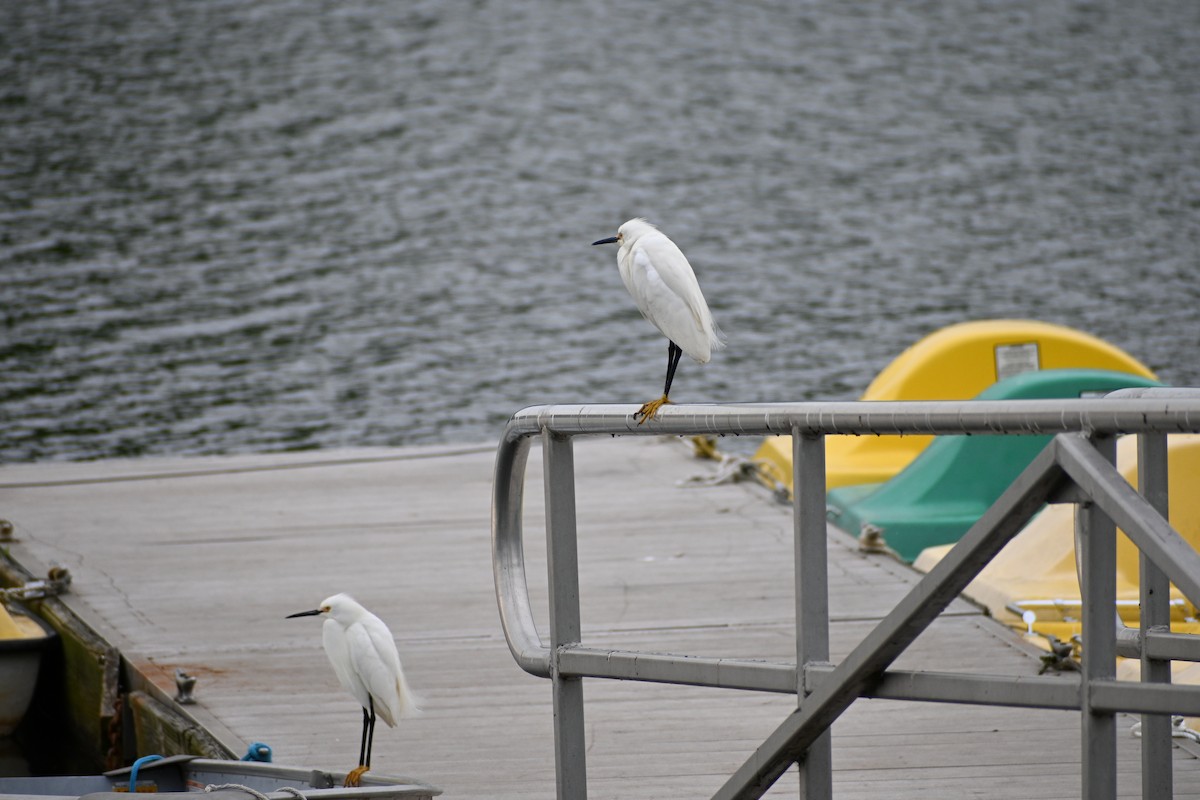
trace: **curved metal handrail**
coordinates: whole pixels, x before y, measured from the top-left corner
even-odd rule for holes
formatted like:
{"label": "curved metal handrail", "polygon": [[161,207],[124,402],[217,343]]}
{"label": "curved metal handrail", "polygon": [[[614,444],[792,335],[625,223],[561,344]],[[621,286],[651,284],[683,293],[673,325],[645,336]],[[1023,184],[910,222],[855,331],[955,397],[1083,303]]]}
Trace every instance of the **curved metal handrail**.
{"label": "curved metal handrail", "polygon": [[530,446],[530,436],[506,437],[501,441],[497,455],[493,487],[492,540],[494,578],[502,627],[512,655],[523,670],[540,677],[550,677],[550,649],[542,643],[534,622],[526,577],[521,524],[522,520],[525,470]]}
{"label": "curved metal handrail", "polygon": [[1044,435],[1062,433],[1174,433],[1200,430],[1200,390],[1171,389],[1160,392],[1143,392],[1135,397],[1083,399],[773,403],[665,406],[651,423],[641,426],[632,418],[637,406],[581,404],[532,406],[519,411],[509,420],[498,447],[493,486],[492,535],[493,569],[500,619],[510,651],[523,670],[541,677],[551,676],[551,650],[539,637],[532,611],[525,569],[522,527],[525,470],[532,437],[548,433],[570,437],[584,435],[709,435],[724,436],[788,434],[923,435],[988,434]]}

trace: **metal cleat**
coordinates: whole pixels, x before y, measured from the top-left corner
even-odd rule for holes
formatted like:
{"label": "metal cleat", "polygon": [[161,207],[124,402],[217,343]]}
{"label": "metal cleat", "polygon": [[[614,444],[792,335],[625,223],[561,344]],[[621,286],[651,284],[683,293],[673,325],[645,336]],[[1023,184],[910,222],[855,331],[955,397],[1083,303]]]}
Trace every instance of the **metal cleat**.
{"label": "metal cleat", "polygon": [[175,673],[175,678],[177,689],[175,700],[182,705],[194,704],[196,701],[192,694],[197,680],[197,678],[189,675],[180,668],[176,668]]}

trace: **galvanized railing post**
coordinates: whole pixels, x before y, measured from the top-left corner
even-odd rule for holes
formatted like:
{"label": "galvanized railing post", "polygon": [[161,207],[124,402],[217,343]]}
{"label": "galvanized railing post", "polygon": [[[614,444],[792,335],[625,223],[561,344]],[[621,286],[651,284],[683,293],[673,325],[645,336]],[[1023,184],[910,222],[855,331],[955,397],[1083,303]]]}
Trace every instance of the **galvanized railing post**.
{"label": "galvanized railing post", "polygon": [[[1083,647],[1082,662],[1083,684],[1081,716],[1082,756],[1082,796],[1091,800],[1116,800],[1116,717],[1112,711],[1098,711],[1092,708],[1091,692],[1095,681],[1115,680],[1116,648],[1116,527],[1110,518],[1093,502],[1078,503],[1076,514],[1076,539],[1082,571],[1080,578],[1083,603]],[[1115,437],[1101,436],[1094,439],[1094,447],[1110,463],[1115,462]]]}
{"label": "galvanized railing post", "polygon": [[559,656],[563,649],[580,643],[581,635],[573,451],[570,437],[546,431],[542,435],[546,513],[552,684],[557,792],[558,800],[583,800],[587,797],[583,683],[581,678],[562,676],[559,666]]}
{"label": "galvanized railing post", "polygon": [[[808,693],[805,683],[805,666],[815,663],[827,663],[829,659],[829,624],[825,462],[825,438],[821,435],[802,434],[798,428],[793,428],[793,498],[794,508],[797,675],[797,700],[799,705]],[[799,762],[799,795],[804,800],[824,799],[832,796],[832,763],[830,734],[828,730],[816,739]]]}
{"label": "galvanized railing post", "polygon": [[[1149,632],[1170,632],[1169,580],[1163,571],[1143,553],[1139,552],[1140,614],[1140,630],[1142,635],[1141,680],[1147,684],[1169,684],[1171,680],[1171,661],[1152,658],[1145,643]],[[1171,720],[1168,715],[1142,715],[1142,797],[1146,800],[1169,800],[1173,794]],[[1138,439],[1138,480],[1140,492],[1164,519],[1168,518],[1168,461],[1167,438],[1165,434],[1141,434]]]}

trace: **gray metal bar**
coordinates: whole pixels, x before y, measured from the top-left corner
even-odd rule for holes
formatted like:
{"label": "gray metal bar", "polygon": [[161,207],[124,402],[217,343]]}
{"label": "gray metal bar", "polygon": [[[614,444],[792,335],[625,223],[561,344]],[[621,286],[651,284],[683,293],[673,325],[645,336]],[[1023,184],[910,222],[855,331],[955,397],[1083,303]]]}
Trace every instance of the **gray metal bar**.
{"label": "gray metal bar", "polygon": [[520,667],[531,674],[545,678],[550,677],[550,651],[541,640],[533,617],[526,576],[522,534],[522,519],[525,471],[531,442],[530,436],[513,439],[503,438],[498,448],[493,484],[492,532],[493,572],[501,624],[512,655]]}
{"label": "gray metal bar", "polygon": [[1116,472],[1114,468],[1079,436],[1061,436],[1056,438],[1059,448],[1059,461],[1070,476],[1127,535],[1142,552],[1158,565],[1193,604],[1200,605],[1200,554],[1170,526],[1164,518]]}
{"label": "gray metal bar", "polygon": [[715,658],[621,650],[598,649],[581,646],[565,650],[557,657],[561,674],[583,677],[629,680],[792,694],[796,692],[797,681],[795,665],[781,663],[724,658]]}
{"label": "gray metal bar", "polygon": [[509,439],[538,434],[544,429],[567,435],[746,435],[791,434],[795,428],[810,434],[904,435],[913,434],[998,434],[1041,435],[1083,431],[1096,433],[1189,432],[1200,430],[1200,391],[1181,397],[1137,399],[1077,399],[849,402],[815,402],[711,405],[671,404],[662,408],[654,420],[641,426],[632,417],[636,405],[560,405],[528,407],[512,415],[504,435]]}
{"label": "gray metal bar", "polygon": [[[827,663],[829,659],[829,620],[826,497],[825,440],[823,436],[805,434],[796,428],[793,432],[793,500],[797,666],[797,700],[799,706],[806,694],[803,667],[817,663]],[[809,747],[799,763],[799,795],[802,800],[832,797],[832,764],[831,731],[825,730]]]}
{"label": "gray metal bar", "polygon": [[[565,650],[557,657],[561,674],[579,677],[632,680],[789,694],[796,692],[797,672],[794,664],[591,648],[582,646]],[[1080,705],[1079,682],[1071,676],[1056,677],[958,674],[960,673],[890,670],[865,686],[862,696],[872,698],[968,704],[1067,709],[1078,709]],[[836,667],[831,664],[814,664],[805,668],[805,692],[810,693],[828,680]]]}
{"label": "gray metal bar", "polygon": [[1200,689],[1194,685],[1148,684],[1131,681],[1099,680],[1092,683],[1089,691],[1091,708],[1106,713],[1124,712],[1163,715],[1169,720],[1169,715],[1200,716]]}
{"label": "gray metal bar", "polygon": [[1056,461],[1053,441],[1040,453],[1001,496],[964,535],[958,544],[911,590],[864,640],[836,667],[829,680],[820,686],[778,727],[724,785],[713,798],[760,798],[787,768],[798,759],[813,742],[918,635],[952,601],[1004,545],[1011,539],[1056,490],[1063,474]]}
{"label": "gray metal bar", "polygon": [[[796,669],[792,664],[579,647],[563,650],[558,659],[559,670],[564,676],[632,680],[789,694],[796,690]],[[1067,710],[1079,710],[1082,702],[1081,681],[1073,674],[1056,676],[986,675],[947,672],[888,670],[864,686],[861,697],[878,699]],[[1200,715],[1200,688],[1189,685],[1158,685],[1147,687],[1129,681],[1097,681],[1091,685],[1092,708],[1105,712]],[[811,693],[832,679],[836,667],[829,663],[805,668],[805,689]]]}
{"label": "gray metal bar", "polygon": [[1143,631],[1139,628],[1122,627],[1117,630],[1117,655],[1121,657],[1140,659],[1145,656],[1154,661],[1169,661],[1174,660],[1196,662],[1200,662],[1200,635],[1175,633],[1162,629],[1155,629]]}
{"label": "gray metal bar", "polygon": [[[869,698],[958,704],[1078,710],[1081,702],[1080,682],[1072,675],[1054,676],[1016,675],[982,675],[946,672],[887,670],[882,677],[866,686],[861,696]],[[830,679],[835,667],[831,665],[811,666],[806,669],[806,683],[813,688]]]}
{"label": "gray metal bar", "polygon": [[[562,651],[558,662],[561,673],[581,677],[633,680],[790,694],[797,690],[796,667],[791,664],[589,648],[583,646]],[[1080,705],[1080,683],[1074,676],[1020,676],[889,670],[864,688],[862,697],[884,699],[1037,708],[1078,709]],[[810,693],[829,679],[835,669],[833,664],[813,664],[804,669],[806,692]]]}
{"label": "gray metal bar", "polygon": [[1117,627],[1116,634],[1116,653],[1119,657],[1140,659],[1145,648],[1143,634],[1139,629],[1122,625]]}
{"label": "gray metal bar", "polygon": [[[1115,606],[1116,596],[1116,526],[1095,503],[1087,502],[1078,505],[1075,514],[1077,563],[1082,565],[1081,576],[1083,637],[1082,666],[1084,689],[1081,713],[1082,757],[1082,796],[1091,800],[1116,800],[1116,721],[1114,713],[1097,708],[1092,704],[1091,691],[1093,682],[1115,680],[1116,648]],[[1109,462],[1115,461],[1115,438],[1099,436],[1094,443],[1098,456]]]}
{"label": "gray metal bar", "polygon": [[[1173,769],[1171,751],[1171,716],[1143,715],[1142,720],[1142,795],[1145,800],[1169,800],[1173,794]],[[1163,434],[1141,434],[1138,438],[1138,473],[1139,490],[1148,503],[1165,519],[1169,519],[1167,437]],[[1169,600],[1169,582],[1165,573],[1144,554],[1139,552],[1139,581],[1141,605],[1139,626],[1144,643],[1150,633],[1169,632],[1171,615]],[[1152,647],[1143,647],[1141,655],[1141,679],[1143,683],[1166,684],[1171,683],[1171,663],[1152,656]]]}
{"label": "gray metal bar", "polygon": [[[558,656],[565,649],[579,644],[581,635],[579,597],[573,452],[571,439],[547,431],[543,437],[543,449],[547,538],[551,646],[552,656]],[[564,675],[552,657],[551,665],[556,763],[557,793],[559,800],[584,800],[587,796],[583,684],[581,678]]]}
{"label": "gray metal bar", "polygon": [[1176,660],[1196,662],[1200,660],[1200,636],[1178,633],[1171,633],[1163,631],[1147,631],[1143,637],[1143,652],[1153,660]]}

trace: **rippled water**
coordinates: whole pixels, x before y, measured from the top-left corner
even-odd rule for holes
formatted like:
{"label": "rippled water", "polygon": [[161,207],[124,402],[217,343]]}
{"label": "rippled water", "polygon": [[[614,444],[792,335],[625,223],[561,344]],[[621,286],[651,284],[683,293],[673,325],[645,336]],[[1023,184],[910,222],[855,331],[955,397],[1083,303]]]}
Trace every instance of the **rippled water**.
{"label": "rippled water", "polygon": [[0,0],[0,461],[493,440],[512,411],[537,402],[642,402],[660,390],[666,344],[636,313],[616,274],[614,249],[589,246],[635,214],[655,221],[688,252],[730,345],[703,369],[684,361],[672,395],[681,402],[854,398],[895,354],[924,334],[958,320],[1017,316],[1068,324],[1112,341],[1177,385],[1200,384],[1200,2],[1181,0],[1144,4],[1055,0],[893,3],[558,2],[125,0]]}

